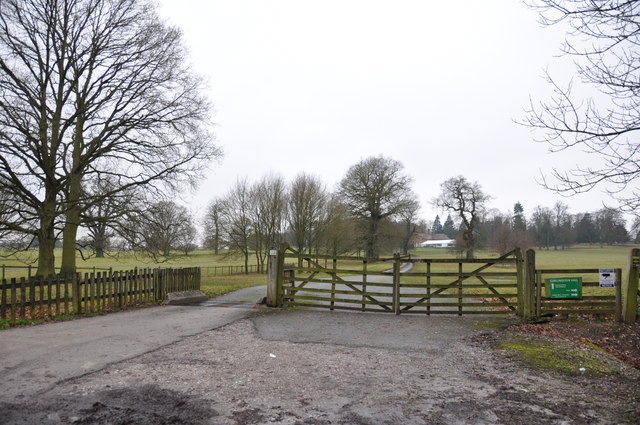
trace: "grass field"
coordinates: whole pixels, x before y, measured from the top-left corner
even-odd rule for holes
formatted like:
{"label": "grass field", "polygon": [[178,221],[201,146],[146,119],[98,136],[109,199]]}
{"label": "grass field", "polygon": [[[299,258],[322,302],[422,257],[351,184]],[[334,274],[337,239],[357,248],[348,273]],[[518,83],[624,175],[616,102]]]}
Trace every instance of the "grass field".
{"label": "grass field", "polygon": [[[598,245],[580,245],[564,250],[536,250],[536,264],[538,268],[622,268],[623,270],[627,267],[627,263],[630,250],[638,246],[606,246],[602,248]],[[417,257],[434,258],[450,258],[455,257],[447,251],[449,250],[429,248],[421,248],[411,251],[412,255]],[[475,257],[482,258],[496,257],[496,254],[488,251],[478,251]]]}
{"label": "grass field", "polygon": [[[267,274],[252,273],[248,274],[238,274],[239,268],[244,262],[241,255],[226,253],[215,255],[210,251],[196,251],[186,256],[182,256],[160,264],[154,264],[150,258],[130,253],[121,253],[100,259],[95,258],[85,259],[78,257],[79,271],[86,272],[95,268],[99,270],[111,268],[115,270],[130,269],[136,267],[179,267],[196,266],[202,268],[201,288],[210,298],[236,290],[252,286],[267,285]],[[565,250],[536,250],[536,263],[538,269],[621,268],[625,276],[629,252],[632,246],[601,247],[597,246],[578,246]],[[32,274],[36,271],[35,256],[23,253],[18,256],[0,258],[0,265],[6,278],[26,276],[28,264],[32,264]],[[433,258],[456,258],[449,250],[432,249],[416,249],[411,252],[412,257]],[[362,261],[349,261],[339,260],[336,265],[338,269],[355,270],[362,270]],[[368,271],[377,272],[391,268],[391,263],[377,262],[367,264]],[[402,283],[422,282],[424,277],[406,277],[401,278]],[[497,258],[495,253],[479,251],[476,258]],[[417,264],[412,273],[426,272],[426,264]],[[0,329],[16,325],[9,325],[7,320],[0,320]],[[443,266],[453,272],[457,270],[457,263]],[[513,271],[516,267],[505,265],[501,271]],[[464,270],[471,270],[478,265],[464,265]],[[255,257],[251,256],[249,263],[255,267]],[[296,259],[288,258],[285,263],[293,264]],[[433,278],[432,283],[437,284],[439,279],[452,279],[448,278]],[[56,252],[57,265],[61,256],[61,252]],[[589,280],[596,280],[598,275],[590,275]],[[325,265],[329,268],[333,267],[330,259]],[[601,288],[588,288],[590,293]],[[321,266],[325,266],[324,260],[320,260]],[[478,292],[487,292],[481,288]]]}
{"label": "grass field", "polygon": [[[226,252],[216,255],[212,251],[201,250],[155,265],[151,258],[128,252],[112,253],[104,258],[95,258],[84,259],[78,254],[77,264],[80,271],[87,272],[95,268],[99,270],[111,267],[115,270],[139,267],[179,267],[196,266],[202,268],[202,289],[208,296],[215,296],[246,287],[266,284],[266,275],[254,273],[246,275],[237,273],[244,260],[241,255]],[[552,268],[621,268],[625,271],[631,246],[612,246],[600,248],[599,246],[578,246],[563,250],[536,250],[536,264],[539,269]],[[4,265],[4,278],[26,276],[28,264],[32,264],[32,272],[35,273],[36,252],[31,252],[0,258],[0,265]],[[455,258],[447,249],[419,248],[410,252],[413,257],[436,258]],[[340,261],[337,267],[345,269],[360,269],[363,263],[356,261],[352,262]],[[368,264],[369,271],[379,271],[392,267],[389,263],[379,263]],[[495,253],[480,250],[476,257],[481,258],[497,257]],[[56,265],[60,260],[62,251],[56,250]],[[256,266],[255,256],[250,256],[250,265]],[[423,273],[425,265],[419,265],[415,271]],[[230,274],[229,265],[234,268]],[[330,260],[326,265],[331,268]],[[293,262],[293,258],[286,261]]]}

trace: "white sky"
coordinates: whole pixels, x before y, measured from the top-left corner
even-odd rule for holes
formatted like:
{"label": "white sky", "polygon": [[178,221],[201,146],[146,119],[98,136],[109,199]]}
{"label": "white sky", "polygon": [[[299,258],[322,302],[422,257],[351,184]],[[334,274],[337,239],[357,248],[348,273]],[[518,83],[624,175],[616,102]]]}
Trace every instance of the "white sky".
{"label": "white sky", "polygon": [[[564,36],[561,28],[540,28],[536,13],[517,1],[496,0],[445,2],[418,0],[377,1],[373,0],[159,0],[163,16],[183,30],[195,71],[209,78],[211,99],[215,105],[216,138],[226,153],[221,163],[215,163],[197,193],[184,199],[198,215],[212,198],[223,195],[238,178],[248,177],[251,182],[272,171],[289,180],[302,171],[320,176],[332,190],[352,165],[369,156],[382,154],[402,162],[414,180],[414,188],[423,206],[422,217],[432,221],[437,212],[428,202],[439,193],[440,182],[459,173],[480,183],[486,192],[494,197],[490,206],[509,212],[516,201],[521,201],[528,215],[536,205],[551,206],[559,197],[541,188],[534,180],[554,166],[575,166],[576,155],[548,155],[546,146],[534,142],[530,130],[512,122],[523,117],[530,96],[543,99],[550,89],[540,76],[547,67],[565,82],[572,78],[573,68],[555,59]],[[599,209],[606,197],[596,192],[564,200],[574,213]]]}

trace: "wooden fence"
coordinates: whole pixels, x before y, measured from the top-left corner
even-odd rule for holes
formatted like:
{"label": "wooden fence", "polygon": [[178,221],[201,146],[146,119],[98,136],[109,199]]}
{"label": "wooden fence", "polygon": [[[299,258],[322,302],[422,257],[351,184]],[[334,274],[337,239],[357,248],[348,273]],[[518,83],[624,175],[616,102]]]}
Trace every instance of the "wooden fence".
{"label": "wooden fence", "polygon": [[[602,275],[604,269],[559,269],[536,269],[534,250],[528,250],[525,255],[518,249],[497,258],[470,259],[428,259],[397,256],[384,260],[349,257],[311,256],[299,253],[285,245],[269,257],[269,283],[266,302],[271,306],[291,306],[394,313],[449,314],[461,315],[474,314],[516,314],[527,320],[535,320],[546,315],[586,314],[591,315],[607,315],[616,319],[634,323],[637,316],[637,301],[640,264],[640,249],[633,249],[630,255],[626,281],[622,282],[622,269],[615,269],[610,273],[613,279],[605,286],[596,275]],[[573,275],[585,288],[579,297],[554,298],[545,294],[546,277],[560,278]],[[284,258],[295,259],[297,265],[284,266]]]}
{"label": "wooden fence", "polygon": [[218,276],[231,275],[246,274],[251,273],[266,273],[266,267],[262,267],[256,264],[252,264],[245,268],[245,265],[212,266],[201,266],[203,276],[206,277]]}
{"label": "wooden fence", "polygon": [[[255,273],[267,273],[266,266],[262,266],[255,264],[250,264],[246,267],[242,265],[200,266],[202,277],[209,277],[235,275]],[[5,279],[10,280],[12,276],[19,277],[24,276],[28,279],[33,277],[37,268],[30,266],[20,266],[12,265],[8,266],[3,263],[0,267],[0,279]],[[93,267],[77,267],[78,272],[86,273],[109,272],[118,271],[118,267],[102,267],[97,266]],[[126,267],[121,268],[126,270]]]}
{"label": "wooden fence", "polygon": [[78,273],[68,276],[57,275],[46,278],[21,278],[3,279],[0,286],[0,318],[12,322],[22,319],[42,319],[61,315],[111,311],[124,308],[128,306],[160,301],[166,297],[167,293],[200,289],[201,268],[182,268],[180,269],[138,269],[114,272]]}

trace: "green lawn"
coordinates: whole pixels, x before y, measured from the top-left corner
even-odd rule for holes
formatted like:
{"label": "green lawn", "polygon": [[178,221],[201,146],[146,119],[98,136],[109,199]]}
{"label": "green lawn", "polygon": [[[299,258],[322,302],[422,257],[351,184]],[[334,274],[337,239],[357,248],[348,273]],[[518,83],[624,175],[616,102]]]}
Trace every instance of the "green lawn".
{"label": "green lawn", "polygon": [[[208,296],[215,296],[246,287],[266,284],[267,278],[265,274],[237,274],[244,260],[241,255],[225,253],[214,255],[212,251],[199,250],[157,265],[148,257],[127,252],[112,253],[104,258],[90,258],[85,260],[78,256],[78,266],[80,271],[87,272],[95,267],[99,269],[113,267],[114,270],[138,267],[182,267],[195,266],[203,268],[202,289]],[[599,246],[578,246],[563,250],[536,250],[536,263],[538,268],[619,268],[626,269],[630,246],[617,246],[600,248]],[[32,263],[32,272],[35,273],[35,252],[30,252],[0,259],[0,264],[5,264],[4,273],[6,278],[27,276],[27,264]],[[439,258],[456,258],[447,249],[421,248],[411,251],[412,257]],[[338,269],[353,269],[358,270],[362,268],[362,261],[339,261],[337,265]],[[378,262],[367,264],[368,271],[379,271],[391,268],[391,263]],[[496,257],[495,253],[481,251],[476,254],[478,258]],[[413,272],[425,272],[427,267],[420,263]],[[61,257],[61,250],[56,250],[57,265]],[[250,264],[255,265],[255,256],[250,256]],[[456,264],[446,266],[453,271],[457,268]],[[287,259],[286,263],[293,263],[294,259]],[[329,260],[326,265],[330,269],[332,265]],[[321,266],[325,265],[324,260],[320,260]],[[230,265],[233,269],[229,270]]]}
{"label": "green lawn", "polygon": [[267,274],[262,274],[252,273],[247,275],[243,274],[239,275],[208,277],[203,277],[201,283],[201,290],[210,297],[214,297],[243,288],[268,284],[267,283]]}
{"label": "green lawn", "polygon": [[[623,270],[627,267],[627,263],[630,250],[638,246],[606,246],[602,248],[598,245],[579,245],[568,249],[562,250],[536,250],[536,268],[622,268]],[[455,258],[455,256],[445,249],[425,248],[420,248],[411,251],[412,256],[416,257],[433,258]],[[488,251],[480,251],[476,253],[476,258],[485,258],[496,257],[498,254]]]}

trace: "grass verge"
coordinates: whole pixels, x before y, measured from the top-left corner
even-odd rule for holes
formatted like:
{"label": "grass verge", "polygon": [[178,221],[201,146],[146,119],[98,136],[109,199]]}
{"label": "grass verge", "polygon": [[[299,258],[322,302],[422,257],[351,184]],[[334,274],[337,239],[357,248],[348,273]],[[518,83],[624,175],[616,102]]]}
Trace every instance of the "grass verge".
{"label": "grass verge", "polygon": [[201,291],[211,298],[218,296],[240,289],[267,284],[267,275],[263,274],[245,274],[241,275],[234,275],[209,277],[203,276],[201,282]]}

